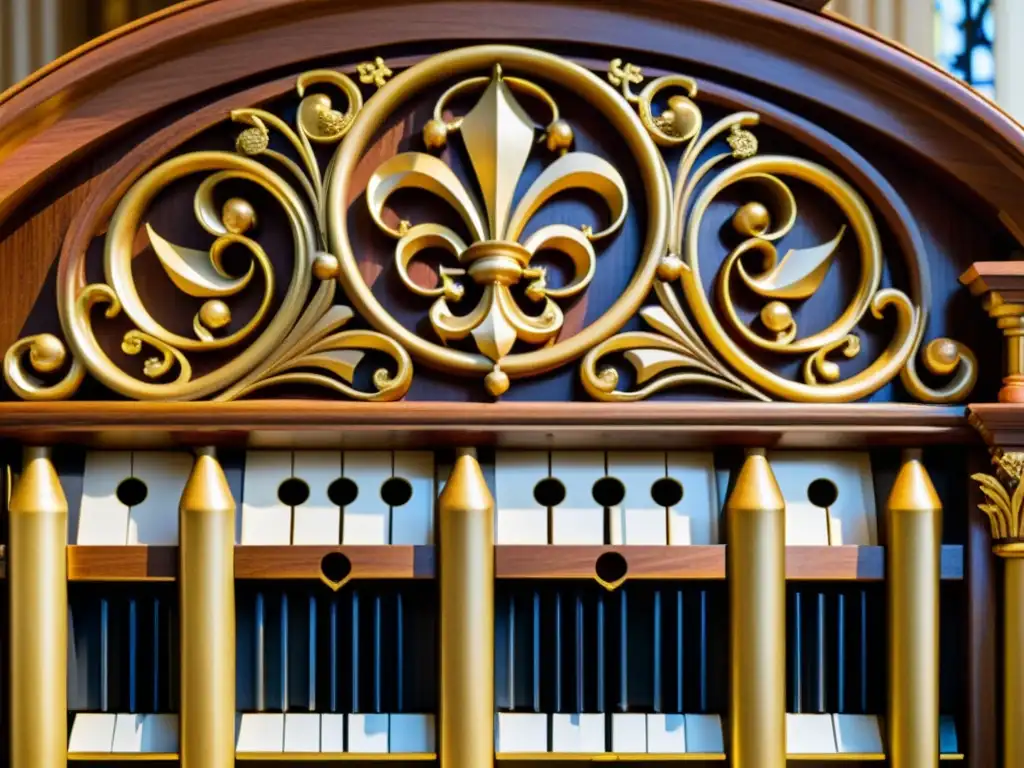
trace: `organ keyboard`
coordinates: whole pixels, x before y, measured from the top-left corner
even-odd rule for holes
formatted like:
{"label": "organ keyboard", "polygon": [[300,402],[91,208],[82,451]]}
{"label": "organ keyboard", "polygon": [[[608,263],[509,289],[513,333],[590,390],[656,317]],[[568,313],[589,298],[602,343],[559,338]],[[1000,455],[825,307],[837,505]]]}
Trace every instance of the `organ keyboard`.
{"label": "organ keyboard", "polygon": [[[515,451],[500,449],[480,459],[493,487],[496,557],[517,546],[547,568],[554,580],[498,577],[494,626],[495,711],[494,748],[499,758],[540,755],[688,755],[712,759],[726,751],[729,621],[723,571],[707,570],[695,580],[652,579],[629,567],[651,551],[708,553],[726,542],[722,508],[736,480],[737,455],[693,452]],[[237,499],[235,550],[326,552],[318,580],[244,580],[236,583],[236,752],[247,759],[277,755],[430,755],[436,752],[438,599],[430,581],[365,580],[345,555],[364,547],[431,546],[437,521],[436,499],[448,481],[452,455],[425,451],[248,451],[223,454],[223,465]],[[69,756],[178,753],[178,596],[171,583],[106,583],[96,574],[71,585],[69,621]],[[786,604],[787,751],[793,756],[872,755],[885,753],[885,595],[878,582],[837,582],[826,579],[789,582]],[[95,549],[175,546],[179,540],[176,509],[193,464],[186,452],[91,451],[65,458],[64,485],[70,490],[72,556]],[[869,453],[774,452],[768,458],[786,503],[787,559],[821,547],[872,547],[885,538]],[[941,733],[943,755],[958,754],[956,686],[943,687]],[[591,581],[558,579],[560,553],[595,552]],[[943,636],[943,664],[955,665],[962,650]],[[943,606],[956,606],[959,584],[943,585]]]}

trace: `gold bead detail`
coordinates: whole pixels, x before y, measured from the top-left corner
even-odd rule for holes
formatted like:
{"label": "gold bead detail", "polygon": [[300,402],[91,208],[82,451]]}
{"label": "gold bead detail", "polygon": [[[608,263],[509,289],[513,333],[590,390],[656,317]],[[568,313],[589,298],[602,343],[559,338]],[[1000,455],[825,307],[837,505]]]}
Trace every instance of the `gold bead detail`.
{"label": "gold bead detail", "polygon": [[29,357],[33,369],[41,373],[49,373],[57,370],[63,365],[66,358],[66,351],[63,343],[55,335],[47,333],[37,337],[30,346]]}
{"label": "gold bead detail", "polygon": [[424,142],[427,148],[431,150],[438,150],[442,148],[446,145],[447,141],[448,128],[444,122],[436,119],[432,119],[424,126],[423,133]]}
{"label": "gold bead detail", "polygon": [[226,201],[222,210],[222,220],[227,231],[233,234],[242,234],[256,224],[256,214],[254,208],[248,201],[236,197]]}
{"label": "gold bead detail", "polygon": [[269,134],[265,129],[258,126],[253,126],[242,131],[236,139],[235,146],[236,151],[242,154],[250,156],[258,155],[267,149],[269,145]]}
{"label": "gold bead detail", "polygon": [[555,121],[548,127],[547,132],[546,145],[549,151],[555,152],[568,150],[571,146],[574,138],[573,130],[570,124],[564,120],[560,119]]}
{"label": "gold bead detail", "polygon": [[499,366],[495,365],[493,370],[485,378],[485,386],[488,392],[494,397],[498,397],[507,392],[510,386],[510,380],[507,374],[501,370]]}
{"label": "gold bead detail", "polygon": [[666,282],[672,282],[679,278],[684,268],[684,264],[678,255],[670,253],[662,258],[658,264],[657,273],[659,279]]}
{"label": "gold bead detail", "polygon": [[684,96],[678,95],[669,98],[667,111],[661,117],[671,125],[671,132],[683,140],[691,138],[698,128],[700,117],[700,111],[690,99]]}
{"label": "gold bead detail", "polygon": [[770,214],[766,206],[758,202],[749,202],[740,207],[735,213],[732,219],[733,227],[739,234],[750,237],[762,236],[767,230],[770,224]]}
{"label": "gold bead detail", "polygon": [[336,277],[339,271],[339,261],[333,254],[322,252],[315,257],[312,268],[314,276],[319,280],[324,281],[332,279]]}
{"label": "gold bead detail", "polygon": [[771,331],[778,333],[783,332],[791,327],[793,323],[792,312],[788,305],[780,301],[772,301],[763,307],[760,314],[760,318],[765,327]]}
{"label": "gold bead detail", "polygon": [[231,313],[230,309],[224,301],[213,299],[205,302],[201,307],[199,313],[200,319],[207,328],[214,329],[224,328],[231,320]]}

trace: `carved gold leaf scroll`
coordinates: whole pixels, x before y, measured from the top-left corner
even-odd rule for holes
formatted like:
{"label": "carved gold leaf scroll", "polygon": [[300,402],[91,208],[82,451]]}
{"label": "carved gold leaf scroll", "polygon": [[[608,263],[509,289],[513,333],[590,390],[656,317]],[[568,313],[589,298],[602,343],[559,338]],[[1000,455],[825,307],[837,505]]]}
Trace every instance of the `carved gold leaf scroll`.
{"label": "carved gold leaf scroll", "polygon": [[[48,385],[38,376],[60,371],[68,355],[63,343],[51,333],[21,339],[8,350],[4,362],[5,380],[24,399],[59,399],[73,396],[87,371],[111,389],[132,399],[149,400],[236,399],[283,383],[315,385],[357,400],[393,400],[403,396],[411,384],[412,366],[408,353],[393,339],[374,331],[342,330],[354,315],[349,307],[334,304],[338,261],[326,248],[324,178],[313,150],[313,143],[336,144],[346,135],[363,105],[361,91],[344,73],[319,69],[297,78],[298,106],[296,131],[272,113],[257,109],[238,109],[230,117],[245,127],[237,137],[235,152],[193,152],[164,162],[140,178],[119,203],[106,234],[105,283],[84,285],[67,276],[58,289],[61,321],[74,358],[61,380]],[[133,242],[142,227],[159,261],[178,292],[204,301],[192,321],[193,337],[170,331],[151,315],[138,294],[132,271]],[[270,310],[275,284],[274,258],[252,237],[258,214],[247,200],[237,196],[217,205],[217,188],[227,181],[241,181],[264,189],[274,200],[288,219],[293,240],[294,264],[281,305],[271,317]],[[195,219],[214,240],[208,251],[186,248],[167,240],[143,219],[155,197],[175,180],[197,173],[208,173],[194,196]],[[106,319],[125,313],[135,326],[122,339],[121,350],[131,356],[155,350],[143,363],[141,379],[122,370],[102,349],[93,326],[95,305],[104,305]],[[263,298],[251,318],[233,330],[229,300],[259,278]],[[373,389],[368,392],[354,386],[356,368],[370,349],[391,359],[395,373],[380,367],[372,377]],[[192,355],[240,348],[245,348],[211,372],[195,377],[190,359]],[[245,248],[252,260],[240,276],[227,273],[222,257],[230,246]],[[391,73],[381,59],[359,66],[360,80],[381,86]],[[342,113],[325,93],[305,94],[313,84],[339,88],[348,104]],[[85,253],[76,253],[60,274],[81,275]],[[277,133],[291,151],[283,152],[271,147],[271,133]]]}
{"label": "carved gold leaf scroll", "polygon": [[[685,147],[675,178],[667,244],[653,289],[660,305],[640,311],[654,332],[628,332],[611,337],[590,350],[581,367],[582,384],[593,397],[604,400],[638,400],[670,387],[701,383],[740,392],[759,399],[832,402],[857,400],[880,388],[898,374],[910,395],[927,402],[952,402],[965,398],[977,377],[977,359],[965,345],[943,337],[927,344],[923,360],[931,374],[954,376],[947,386],[934,390],[920,381],[915,362],[925,331],[929,299],[921,254],[911,253],[912,297],[895,288],[881,288],[882,256],[879,235],[869,208],[856,190],[826,167],[799,158],[758,154],[758,143],[750,128],[758,123],[758,115],[745,111],[728,116],[702,132],[702,113],[693,101],[698,89],[694,80],[676,75],[656,78],[637,95],[631,88],[644,82],[640,68],[617,59],[610,64],[608,79],[638,111],[641,121],[659,145]],[[715,277],[717,312],[705,291],[700,272],[699,235],[706,210],[723,191],[740,181],[760,187],[768,204],[756,199],[737,207],[730,223],[742,240],[727,256]],[[826,278],[841,241],[852,239],[859,255],[859,281],[853,298],[826,330],[800,336],[790,303],[811,297]],[[829,241],[779,257],[775,246],[793,227],[799,211],[785,178],[801,181],[829,196],[849,222]],[[890,313],[896,320],[894,336],[884,351],[855,375],[843,380],[834,356],[857,357],[862,347],[855,328],[869,310],[876,319]],[[746,351],[751,347],[781,355],[803,355],[802,381],[792,381],[761,365]],[[766,299],[758,318],[766,333],[744,323],[736,310],[732,293],[737,280],[753,293]],[[636,387],[620,391],[618,370],[601,362],[610,354],[620,353],[636,372]],[[652,103],[668,90],[683,91],[668,98],[666,111],[655,117]],[[729,151],[702,157],[715,141],[724,136]],[[687,310],[696,321],[696,328],[689,322]]]}

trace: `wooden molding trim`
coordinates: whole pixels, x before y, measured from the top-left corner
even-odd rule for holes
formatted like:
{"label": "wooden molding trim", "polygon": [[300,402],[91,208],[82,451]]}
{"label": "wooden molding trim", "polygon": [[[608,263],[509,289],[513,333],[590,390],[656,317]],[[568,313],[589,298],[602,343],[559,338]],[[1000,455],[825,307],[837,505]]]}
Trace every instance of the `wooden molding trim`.
{"label": "wooden molding trim", "polygon": [[987,403],[968,406],[969,422],[979,433],[988,446],[1008,451],[1024,449],[1024,405],[1016,403]]}
{"label": "wooden molding trim", "polygon": [[63,443],[132,448],[208,445],[266,447],[454,447],[460,445],[551,448],[614,448],[642,432],[644,445],[651,448],[720,445],[752,446],[774,448],[850,448],[878,444],[914,446],[968,442],[975,438],[962,408],[895,404],[823,404],[731,402],[562,403],[554,402],[442,403],[426,402],[362,403],[304,400],[253,401],[219,403],[46,402],[0,403],[0,437],[24,443],[52,444]]}

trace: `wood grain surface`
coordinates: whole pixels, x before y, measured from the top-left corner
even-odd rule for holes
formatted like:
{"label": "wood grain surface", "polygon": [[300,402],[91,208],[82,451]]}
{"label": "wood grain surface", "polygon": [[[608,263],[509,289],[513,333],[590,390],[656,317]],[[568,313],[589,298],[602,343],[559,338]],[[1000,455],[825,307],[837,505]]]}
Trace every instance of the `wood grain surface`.
{"label": "wood grain surface", "polygon": [[[503,545],[495,547],[495,574],[499,579],[594,579],[597,559],[608,551],[621,554],[628,565],[627,579],[672,579],[721,580],[726,577],[726,546],[519,546]],[[235,579],[320,579],[322,557],[338,551],[350,560],[352,579],[409,579],[432,578],[436,575],[435,548],[430,546],[235,546]],[[73,546],[68,547],[68,572],[70,581],[165,581],[177,578],[177,547],[160,546]],[[876,581],[884,579],[884,548],[875,546],[786,547],[786,576],[788,580],[855,581]],[[964,579],[964,546],[947,544],[942,548],[941,579],[955,581]]]}

